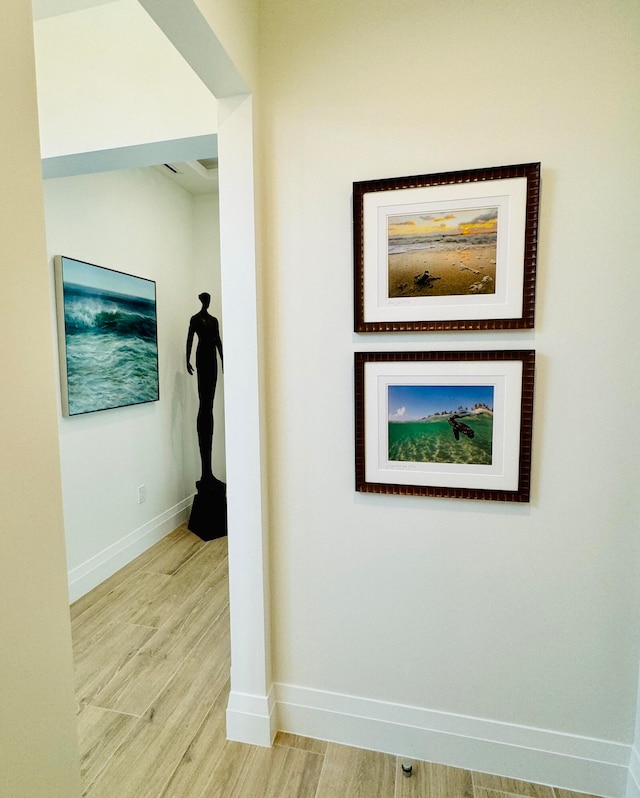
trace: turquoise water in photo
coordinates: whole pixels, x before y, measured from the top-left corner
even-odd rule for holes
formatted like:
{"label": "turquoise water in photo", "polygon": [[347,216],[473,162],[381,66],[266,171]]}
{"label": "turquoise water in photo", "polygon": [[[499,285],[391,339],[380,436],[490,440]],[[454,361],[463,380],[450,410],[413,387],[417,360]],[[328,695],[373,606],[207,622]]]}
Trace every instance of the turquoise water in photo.
{"label": "turquoise water in photo", "polygon": [[492,465],[493,414],[488,412],[479,413],[459,416],[458,420],[472,429],[474,433],[473,440],[462,433],[457,441],[447,417],[435,419],[412,421],[388,421],[389,446],[388,457],[389,461],[429,463],[468,464]]}

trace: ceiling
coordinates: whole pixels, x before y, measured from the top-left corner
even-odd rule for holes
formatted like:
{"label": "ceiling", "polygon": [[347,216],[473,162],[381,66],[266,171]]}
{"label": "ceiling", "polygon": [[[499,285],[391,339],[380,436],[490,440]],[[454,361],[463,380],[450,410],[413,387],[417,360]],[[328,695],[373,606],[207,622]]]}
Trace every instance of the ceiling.
{"label": "ceiling", "polygon": [[[218,192],[218,169],[217,158],[208,158],[200,160],[166,163],[151,167],[192,194],[204,194]],[[42,20],[89,9],[118,2],[116,0],[32,0],[32,4],[34,20]],[[145,14],[150,26],[157,27],[152,19]],[[127,19],[123,16],[123,25]]]}
{"label": "ceiling", "polygon": [[45,18],[73,12],[115,1],[113,0],[32,0],[32,6],[34,19],[41,19]]}

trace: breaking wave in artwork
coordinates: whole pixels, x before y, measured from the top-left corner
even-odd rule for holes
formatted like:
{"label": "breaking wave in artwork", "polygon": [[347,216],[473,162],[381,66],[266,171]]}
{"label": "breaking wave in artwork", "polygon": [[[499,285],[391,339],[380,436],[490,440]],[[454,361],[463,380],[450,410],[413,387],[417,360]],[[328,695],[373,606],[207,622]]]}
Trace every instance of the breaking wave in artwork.
{"label": "breaking wave in artwork", "polygon": [[441,235],[432,233],[421,235],[402,235],[390,236],[388,242],[388,255],[398,254],[420,250],[431,250],[443,252],[464,247],[483,245],[495,245],[497,238],[497,233],[462,234],[458,235],[446,234]]}
{"label": "breaking wave in artwork", "polygon": [[69,414],[73,415],[145,402],[158,400],[158,359],[155,302],[142,298],[92,290],[80,286],[66,285],[65,290],[65,335]]}

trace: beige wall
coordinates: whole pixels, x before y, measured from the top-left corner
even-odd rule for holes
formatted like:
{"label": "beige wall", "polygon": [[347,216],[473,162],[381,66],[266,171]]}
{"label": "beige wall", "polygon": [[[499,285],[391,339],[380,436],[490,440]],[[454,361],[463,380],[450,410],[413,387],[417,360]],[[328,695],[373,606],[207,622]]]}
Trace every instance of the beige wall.
{"label": "beige wall", "polygon": [[0,677],[3,686],[0,741],[0,769],[3,793],[12,798],[72,798],[79,793],[79,773],[72,682],[72,670],[59,471],[52,331],[38,142],[32,24],[28,2],[9,0],[3,5],[3,22],[0,32],[0,94],[3,99],[0,139],[3,155],[3,181],[0,199],[0,238],[3,250],[0,326],[3,381],[0,426],[2,439],[0,465],[1,594]]}
{"label": "beige wall", "polygon": [[[635,267],[637,263],[638,97],[640,13],[632,0],[580,2],[405,2],[265,0],[262,5],[260,127],[268,330],[267,353],[275,682],[430,710],[630,744],[633,734],[638,654],[638,515],[636,414],[638,393]],[[540,160],[543,171],[536,329],[522,333],[353,335],[351,191],[353,181]],[[442,349],[534,347],[538,354],[531,504],[517,507],[496,503],[359,495],[353,491],[353,352],[357,349]]]}
{"label": "beige wall", "polygon": [[[637,497],[634,478],[638,435],[633,423],[638,384],[628,365],[635,333],[630,267],[635,261],[635,188],[638,184],[637,138],[638,15],[636,2],[543,3],[533,7],[513,2],[434,4],[264,0],[261,69],[260,128],[264,221],[269,427],[276,681],[339,693],[626,742],[632,739],[637,663]],[[351,331],[350,193],[352,180],[533,160],[544,163],[537,331],[513,335],[509,342],[539,350],[533,500],[528,508],[361,496],[352,491],[352,349],[397,346],[397,337],[357,338]],[[2,91],[6,107],[0,140],[7,151],[2,221],[5,260],[2,322],[4,374],[22,374],[3,401],[3,592],[3,642],[2,679],[16,689],[5,713],[0,763],[17,796],[69,798],[77,793],[54,408],[51,322],[41,270],[46,269],[39,184],[30,22],[21,0],[9,0],[4,13]],[[425,346],[446,349],[470,345],[466,336],[429,336]],[[237,46],[246,71],[258,74],[251,48]],[[488,334],[475,346],[504,346],[505,336]],[[211,4],[209,10],[231,20],[231,4]],[[424,348],[425,337],[401,337],[406,348]]]}

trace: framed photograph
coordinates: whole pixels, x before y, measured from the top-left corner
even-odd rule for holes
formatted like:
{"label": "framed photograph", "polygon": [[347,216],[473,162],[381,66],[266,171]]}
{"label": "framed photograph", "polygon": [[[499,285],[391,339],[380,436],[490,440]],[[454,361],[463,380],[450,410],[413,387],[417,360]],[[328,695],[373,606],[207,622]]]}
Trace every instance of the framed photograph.
{"label": "framed photograph", "polygon": [[525,164],[353,183],[353,200],[355,287],[355,332],[404,331],[429,331],[533,328],[534,324],[537,239],[540,180],[540,163]]}
{"label": "framed photograph", "polygon": [[57,256],[54,260],[62,402],[64,416],[74,416],[107,409],[155,401],[159,398],[156,298],[156,285],[153,281],[63,256]]}
{"label": "framed photograph", "polygon": [[363,492],[522,502],[529,502],[535,353],[528,350],[459,352],[360,352],[355,354],[356,490]]}

